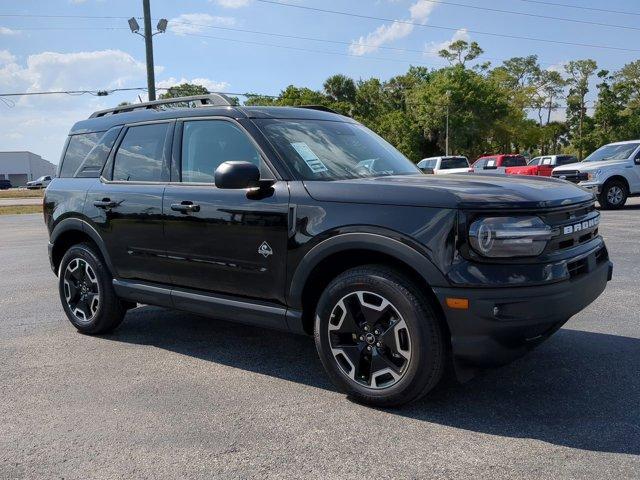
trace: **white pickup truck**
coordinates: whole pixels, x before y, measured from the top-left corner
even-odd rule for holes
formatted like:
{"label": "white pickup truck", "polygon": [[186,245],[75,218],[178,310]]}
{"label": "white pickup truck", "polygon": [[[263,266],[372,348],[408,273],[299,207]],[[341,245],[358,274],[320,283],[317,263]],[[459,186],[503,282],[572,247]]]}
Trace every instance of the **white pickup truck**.
{"label": "white pickup truck", "polygon": [[553,169],[552,177],[563,179],[575,183],[579,186],[589,190],[596,194],[602,209],[618,209],[624,206],[629,196],[640,195],[640,139],[609,144],[599,148],[581,162],[564,165]]}

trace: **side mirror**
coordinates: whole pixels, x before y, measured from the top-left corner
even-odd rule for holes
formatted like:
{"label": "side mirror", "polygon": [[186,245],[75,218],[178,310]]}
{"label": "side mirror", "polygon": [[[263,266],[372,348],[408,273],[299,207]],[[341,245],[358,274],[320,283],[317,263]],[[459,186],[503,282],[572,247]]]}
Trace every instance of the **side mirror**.
{"label": "side mirror", "polygon": [[425,167],[419,169],[425,174],[434,174],[434,170],[433,168]]}
{"label": "side mirror", "polygon": [[214,173],[215,187],[222,189],[240,189],[260,187],[260,172],[258,167],[253,163],[245,161],[227,161],[218,166]]}

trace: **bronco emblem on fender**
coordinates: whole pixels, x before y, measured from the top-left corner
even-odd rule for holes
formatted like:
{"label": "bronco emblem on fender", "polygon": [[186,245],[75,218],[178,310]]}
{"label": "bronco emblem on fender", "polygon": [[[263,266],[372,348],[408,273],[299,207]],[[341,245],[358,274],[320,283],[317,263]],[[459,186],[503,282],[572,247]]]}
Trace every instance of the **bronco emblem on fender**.
{"label": "bronco emblem on fender", "polygon": [[265,241],[259,246],[258,251],[258,253],[262,255],[266,258],[274,253],[273,252],[273,251],[269,244]]}

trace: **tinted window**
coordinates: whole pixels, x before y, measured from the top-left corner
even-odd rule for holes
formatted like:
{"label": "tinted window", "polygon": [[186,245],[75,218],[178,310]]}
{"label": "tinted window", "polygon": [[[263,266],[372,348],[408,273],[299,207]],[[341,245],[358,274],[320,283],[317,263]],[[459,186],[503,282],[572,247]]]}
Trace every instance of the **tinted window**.
{"label": "tinted window", "polygon": [[103,167],[116,140],[120,131],[119,127],[110,130],[104,134],[95,147],[89,152],[84,160],[77,170],[75,174],[76,177],[88,178],[95,178],[99,177]]}
{"label": "tinted window", "polygon": [[163,153],[166,134],[170,124],[164,123],[130,127],[118,149],[114,162],[113,180],[128,181],[160,181],[162,177]]}
{"label": "tinted window", "polygon": [[73,177],[79,167],[89,152],[93,149],[104,132],[97,132],[70,136],[69,142],[62,163],[59,176],[63,178],[68,177]]}
{"label": "tinted window", "polygon": [[556,164],[559,165],[564,165],[573,163],[577,163],[578,161],[577,157],[571,156],[558,156],[556,160]]}
{"label": "tinted window", "polygon": [[468,160],[464,157],[454,157],[452,158],[443,158],[441,164],[440,169],[446,169],[467,168],[468,166]]}
{"label": "tinted window", "polygon": [[215,171],[219,165],[227,161],[247,161],[261,167],[261,157],[254,145],[242,130],[231,122],[222,120],[208,120],[184,122],[182,148],[182,182],[196,182],[213,183]]}
{"label": "tinted window", "polygon": [[524,157],[520,156],[515,156],[513,157],[506,157],[503,159],[502,166],[507,167],[521,166],[525,166],[527,165],[526,160]]}

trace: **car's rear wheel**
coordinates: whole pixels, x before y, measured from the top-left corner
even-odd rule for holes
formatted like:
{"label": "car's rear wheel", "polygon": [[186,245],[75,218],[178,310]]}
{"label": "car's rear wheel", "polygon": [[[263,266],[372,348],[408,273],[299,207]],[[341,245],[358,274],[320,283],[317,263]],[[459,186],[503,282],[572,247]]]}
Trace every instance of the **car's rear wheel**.
{"label": "car's rear wheel", "polygon": [[322,363],[336,386],[357,401],[377,406],[397,406],[417,399],[429,392],[441,379],[445,363],[445,344],[440,320],[428,301],[418,290],[409,279],[389,268],[372,265],[348,270],[333,280],[324,291],[317,306],[315,326],[315,341]]}
{"label": "car's rear wheel", "polygon": [[108,332],[116,328],[122,321],[126,312],[125,304],[116,296],[112,285],[112,278],[102,258],[90,244],[83,243],[72,246],[64,255],[59,268],[59,292],[62,304],[68,319],[80,332],[88,334],[99,334]]}
{"label": "car's rear wheel", "polygon": [[600,204],[603,209],[620,209],[625,205],[628,195],[627,187],[621,180],[611,180],[604,185],[598,199]]}

